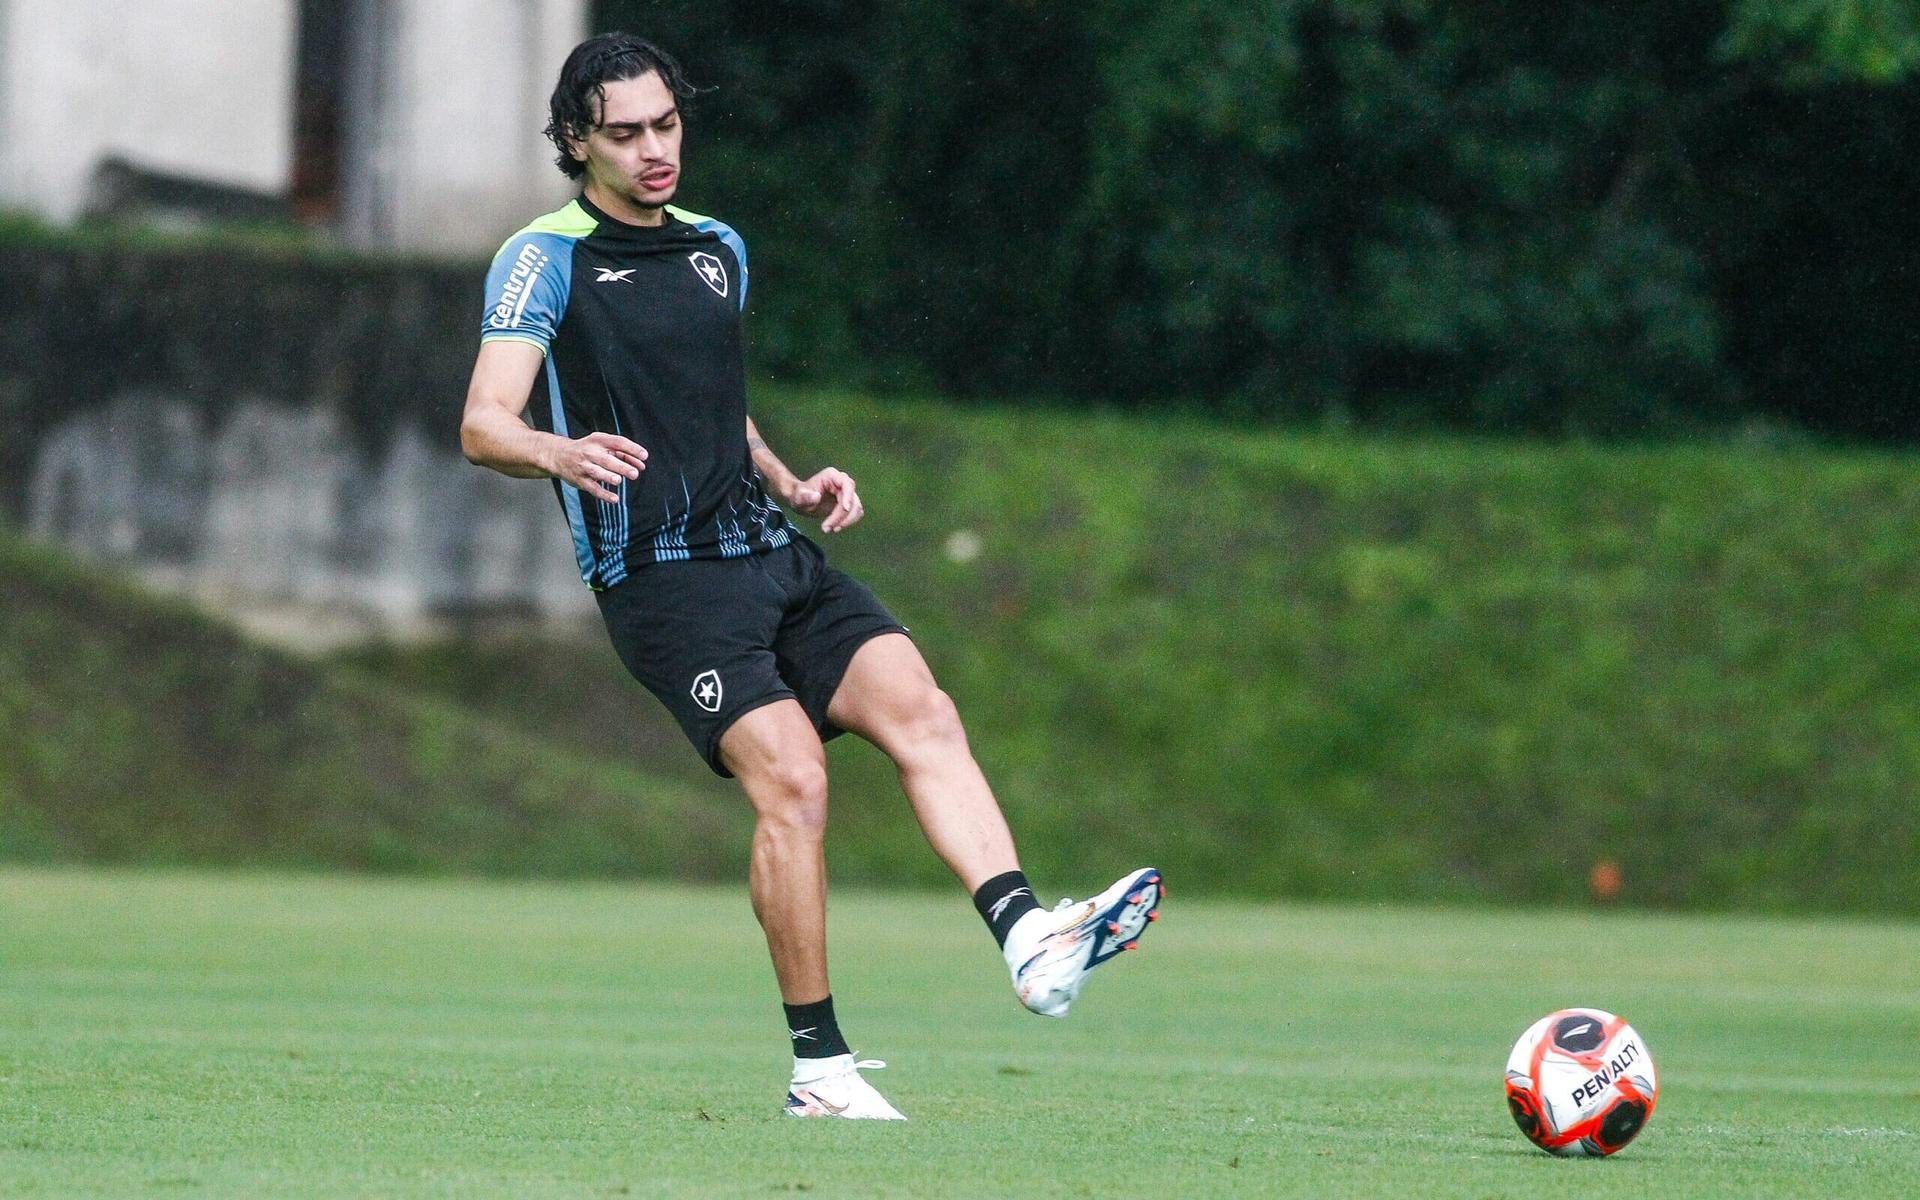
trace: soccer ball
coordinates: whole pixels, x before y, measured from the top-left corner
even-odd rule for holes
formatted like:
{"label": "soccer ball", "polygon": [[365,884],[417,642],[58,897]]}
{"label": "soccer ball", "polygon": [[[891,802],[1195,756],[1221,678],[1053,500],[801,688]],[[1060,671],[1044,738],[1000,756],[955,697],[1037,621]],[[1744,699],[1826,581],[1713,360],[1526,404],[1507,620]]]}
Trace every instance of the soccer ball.
{"label": "soccer ball", "polygon": [[1597,1009],[1566,1009],[1547,1015],[1529,1027],[1514,1046],[1506,1067],[1505,1088],[1511,1114],[1523,1133],[1540,1148],[1561,1156],[1604,1156],[1618,1151],[1639,1133],[1653,1109],[1658,1091],[1654,1063],[1643,1039],[1620,1017]]}

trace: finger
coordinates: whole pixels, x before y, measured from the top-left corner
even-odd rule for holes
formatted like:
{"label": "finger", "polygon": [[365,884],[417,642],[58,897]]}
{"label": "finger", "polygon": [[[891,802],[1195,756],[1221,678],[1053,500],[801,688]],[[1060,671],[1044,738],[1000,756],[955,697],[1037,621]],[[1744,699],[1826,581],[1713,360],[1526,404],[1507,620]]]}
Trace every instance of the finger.
{"label": "finger", "polygon": [[616,489],[625,481],[624,468],[617,469],[589,459],[582,464],[582,474],[597,495],[609,501],[615,501],[619,498]]}
{"label": "finger", "polygon": [[583,450],[583,456],[586,460],[614,464],[614,470],[636,478],[638,474],[629,474],[626,464],[631,464],[635,472],[644,469],[647,453],[643,447],[617,435],[594,433],[580,439]]}
{"label": "finger", "polygon": [[832,533],[840,531],[852,523],[856,518],[852,507],[843,503],[836,506],[823,522],[822,527],[824,532]]}
{"label": "finger", "polygon": [[618,434],[603,432],[596,432],[586,436],[584,440],[619,454],[644,461],[649,453],[638,443]]}
{"label": "finger", "polygon": [[843,525],[847,499],[852,491],[850,477],[836,468],[829,467],[821,471],[815,478],[821,490],[823,502],[829,492],[835,501],[828,511],[817,515],[822,515],[822,533],[835,533]]}
{"label": "finger", "polygon": [[859,504],[858,498],[851,477],[845,477],[844,486],[840,489],[839,500],[835,514],[840,520],[840,524],[844,526]]}
{"label": "finger", "polygon": [[628,479],[637,479],[642,466],[629,461],[616,452],[608,451],[604,457],[587,460],[593,465],[605,471],[608,475]]}
{"label": "finger", "polygon": [[619,502],[619,496],[613,492],[608,490],[591,477],[583,474],[581,481],[576,484],[580,491],[597,499],[610,504]]}

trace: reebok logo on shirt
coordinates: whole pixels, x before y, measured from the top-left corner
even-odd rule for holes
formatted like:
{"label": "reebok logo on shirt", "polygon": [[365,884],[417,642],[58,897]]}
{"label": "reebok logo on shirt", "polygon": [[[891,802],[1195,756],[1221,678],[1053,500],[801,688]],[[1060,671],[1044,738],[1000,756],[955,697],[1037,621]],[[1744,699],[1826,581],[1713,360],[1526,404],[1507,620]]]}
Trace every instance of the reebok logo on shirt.
{"label": "reebok logo on shirt", "polygon": [[611,282],[628,282],[635,269],[631,268],[616,271],[609,268],[599,268],[595,281],[600,283]]}

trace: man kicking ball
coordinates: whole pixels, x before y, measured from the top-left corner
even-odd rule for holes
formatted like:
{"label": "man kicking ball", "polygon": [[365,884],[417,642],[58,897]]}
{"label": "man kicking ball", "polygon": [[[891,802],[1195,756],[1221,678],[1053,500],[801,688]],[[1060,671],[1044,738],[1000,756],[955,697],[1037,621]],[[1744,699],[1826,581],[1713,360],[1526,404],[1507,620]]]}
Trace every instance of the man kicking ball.
{"label": "man kicking ball", "polygon": [[667,706],[714,771],[738,779],[756,814],[750,865],[751,903],[768,941],[795,1059],[785,1111],[796,1116],[902,1119],[865,1079],[835,1020],[826,964],[824,834],[828,793],[823,740],[851,730],[888,754],[929,844],[965,885],[1001,947],[1020,1001],[1033,1012],[1063,1017],[1093,969],[1136,942],[1165,890],[1155,869],[1137,869],[1091,900],[1044,909],[1034,900],[1000,809],[971,753],[959,716],[901,625],[864,585],[835,569],[783,513],[781,502],[837,534],[864,515],[853,477],[832,466],[800,479],[765,444],[747,413],[741,329],[748,279],[745,245],[726,224],[668,205],[680,183],[683,99],[692,94],[675,62],[655,45],[621,33],[582,43],[564,63],[547,126],[563,172],[583,184],[581,197],[512,236],[494,260],[461,433],[469,460],[515,477],[550,477],[569,524],[582,578],[594,591],[614,647],[633,676]]}

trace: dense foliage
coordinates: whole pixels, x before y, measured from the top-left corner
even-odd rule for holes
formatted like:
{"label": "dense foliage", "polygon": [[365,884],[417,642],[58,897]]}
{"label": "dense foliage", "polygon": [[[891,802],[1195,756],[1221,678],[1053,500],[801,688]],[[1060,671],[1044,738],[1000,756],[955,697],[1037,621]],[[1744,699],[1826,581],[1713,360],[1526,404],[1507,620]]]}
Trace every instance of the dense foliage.
{"label": "dense foliage", "polygon": [[1125,405],[1189,400],[1226,413],[1299,420],[1617,435],[1710,425],[1801,426],[1845,436],[1910,437],[1920,432],[1920,408],[1904,402],[1920,360],[1913,284],[1920,245],[1910,234],[1920,128],[1920,12],[1906,0],[1670,0],[1561,4],[1411,0],[1113,0],[1086,6],[1019,0],[600,0],[597,21],[665,41],[711,89],[695,112],[684,199],[741,227],[755,256],[757,350],[766,366],[791,378],[936,384],[959,395],[1046,394]]}

